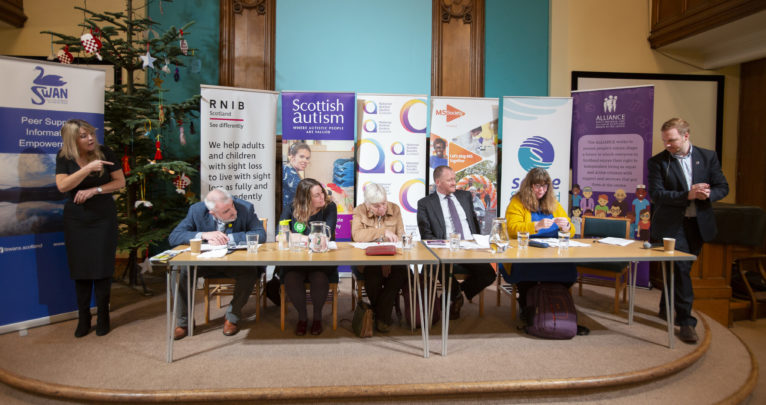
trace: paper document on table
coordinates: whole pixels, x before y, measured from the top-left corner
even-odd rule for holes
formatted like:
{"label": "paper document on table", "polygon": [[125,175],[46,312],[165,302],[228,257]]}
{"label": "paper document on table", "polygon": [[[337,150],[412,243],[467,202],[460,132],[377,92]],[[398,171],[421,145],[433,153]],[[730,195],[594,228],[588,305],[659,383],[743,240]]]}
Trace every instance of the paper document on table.
{"label": "paper document on table", "polygon": [[359,249],[365,249],[372,246],[388,245],[392,245],[398,247],[396,248],[401,248],[401,242],[394,243],[394,242],[356,242],[357,243],[352,243],[352,246]]}
{"label": "paper document on table", "polygon": [[[546,243],[551,247],[557,247],[559,246],[558,239],[556,238],[535,238],[534,240]],[[569,239],[569,247],[587,247],[592,246],[589,244],[580,242],[573,240]]]}
{"label": "paper document on table", "polygon": [[489,235],[487,235],[473,234],[475,244],[477,245],[476,249],[488,249],[490,248],[489,239]]}
{"label": "paper document on table", "polygon": [[[461,249],[471,250],[476,249],[481,249],[482,247],[474,240],[475,241],[467,240],[461,240],[461,241],[460,245]],[[484,249],[488,249],[488,245],[487,247],[484,247]]]}
{"label": "paper document on table", "polygon": [[607,244],[611,245],[626,246],[634,242],[634,240],[630,240],[622,238],[612,237],[607,237],[599,240],[597,241],[600,243]]}
{"label": "paper document on table", "polygon": [[198,255],[197,258],[219,258],[223,257],[228,253],[227,249],[222,249],[216,248],[216,249],[205,252]]}
{"label": "paper document on table", "polygon": [[449,247],[448,242],[447,240],[424,240],[424,242],[428,247],[435,248],[447,248]]}
{"label": "paper document on table", "polygon": [[207,251],[218,250],[223,249],[224,251],[226,250],[228,246],[226,245],[218,245],[206,244],[202,244],[201,247],[201,251]]}

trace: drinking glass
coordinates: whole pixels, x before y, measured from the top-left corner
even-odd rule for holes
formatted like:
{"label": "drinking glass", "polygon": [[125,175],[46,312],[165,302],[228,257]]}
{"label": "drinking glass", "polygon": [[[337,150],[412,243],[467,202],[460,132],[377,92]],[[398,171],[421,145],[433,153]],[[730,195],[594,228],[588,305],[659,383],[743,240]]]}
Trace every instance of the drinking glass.
{"label": "drinking glass", "polygon": [[449,249],[452,251],[456,251],[460,250],[461,235],[458,233],[451,233],[449,236]]}
{"label": "drinking glass", "polygon": [[403,234],[401,238],[402,242],[402,247],[404,250],[408,250],[412,248],[412,243],[413,235],[411,234]]}
{"label": "drinking glass", "polygon": [[517,234],[518,246],[520,249],[527,249],[529,245],[529,239],[530,237],[529,232],[518,232]]}
{"label": "drinking glass", "polygon": [[247,252],[250,253],[257,253],[257,252],[259,245],[259,236],[257,233],[253,232],[249,232],[246,234]]}
{"label": "drinking glass", "polygon": [[558,240],[559,248],[563,250],[567,250],[569,246],[570,234],[569,232],[559,231],[558,234]]}

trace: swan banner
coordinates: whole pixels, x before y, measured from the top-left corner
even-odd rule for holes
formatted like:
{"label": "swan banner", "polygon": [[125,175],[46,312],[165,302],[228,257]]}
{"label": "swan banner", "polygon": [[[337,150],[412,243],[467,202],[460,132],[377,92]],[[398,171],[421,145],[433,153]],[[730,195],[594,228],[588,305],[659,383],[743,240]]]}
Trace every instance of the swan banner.
{"label": "swan banner", "polygon": [[105,71],[61,64],[5,57],[0,57],[0,89],[0,126],[2,133],[0,137],[0,285],[8,287],[0,297],[0,333],[18,330],[76,317],[76,304],[74,283],[69,277],[63,231],[63,210],[66,195],[59,193],[55,183],[55,168],[56,154],[62,145],[60,129],[67,120],[77,118],[87,121],[97,128],[98,141],[103,144]]}
{"label": "swan banner", "polygon": [[562,206],[567,208],[569,199],[568,189],[569,183],[569,169],[571,129],[573,102],[571,98],[541,97],[503,97],[503,137],[501,215],[505,216],[505,211],[512,197],[518,190],[528,171],[537,167],[545,169],[551,177],[555,195]]}
{"label": "swan banner", "polygon": [[387,200],[398,205],[401,212],[405,233],[412,234],[416,239],[420,239],[417,223],[417,201],[426,195],[426,164],[423,158],[425,154],[428,111],[426,95],[405,95],[357,94],[358,111],[362,118],[357,120],[358,131],[357,146],[357,179],[356,200],[358,205],[364,202],[364,186],[369,183],[377,183],[387,191]]}

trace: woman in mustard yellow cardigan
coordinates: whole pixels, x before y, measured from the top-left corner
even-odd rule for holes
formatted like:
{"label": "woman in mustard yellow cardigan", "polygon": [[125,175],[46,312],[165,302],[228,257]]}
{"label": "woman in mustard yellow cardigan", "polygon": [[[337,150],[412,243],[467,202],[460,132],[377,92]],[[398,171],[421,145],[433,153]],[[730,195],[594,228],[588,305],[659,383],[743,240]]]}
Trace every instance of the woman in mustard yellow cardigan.
{"label": "woman in mustard yellow cardigan", "polygon": [[[568,231],[571,238],[575,232],[574,228],[561,204],[557,201],[551,178],[545,169],[539,168],[533,168],[527,174],[520,186],[518,191],[512,198],[506,210],[506,219],[508,231],[511,238],[517,237],[518,232],[529,232],[531,238],[542,238],[557,237],[559,231]],[[568,288],[577,280],[577,273],[575,264],[560,263],[556,264],[549,263],[531,264],[515,263],[510,274],[501,268],[501,274],[508,283],[517,284],[519,292],[519,301],[522,312],[522,318],[525,319],[526,295],[530,287],[539,282],[559,282]]]}

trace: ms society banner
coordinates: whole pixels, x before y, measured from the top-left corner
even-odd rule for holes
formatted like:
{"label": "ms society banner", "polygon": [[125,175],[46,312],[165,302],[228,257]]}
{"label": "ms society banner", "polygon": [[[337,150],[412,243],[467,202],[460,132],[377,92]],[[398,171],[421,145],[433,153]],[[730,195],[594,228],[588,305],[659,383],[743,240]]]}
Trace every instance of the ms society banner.
{"label": "ms society banner", "polygon": [[356,191],[357,205],[364,202],[364,186],[369,183],[378,183],[387,190],[387,200],[400,206],[405,233],[411,233],[419,240],[419,233],[417,223],[417,201],[425,195],[426,187],[425,178],[426,174],[425,153],[428,110],[426,95],[403,95],[357,94],[358,102],[361,118],[358,125],[357,167],[358,167],[357,179],[359,186]]}
{"label": "ms society banner", "polygon": [[448,165],[456,172],[457,188],[472,192],[474,210],[480,223],[481,233],[486,235],[490,232],[493,219],[497,216],[497,143],[499,98],[481,98],[431,97],[431,123],[429,167],[430,192],[434,192],[433,170],[440,165]]}
{"label": "ms society banner", "polygon": [[8,286],[0,297],[0,333],[26,328],[75,317],[76,303],[73,281],[69,277],[63,231],[63,219],[64,195],[58,192],[55,182],[55,158],[61,144],[60,128],[68,119],[77,118],[85,120],[96,127],[99,140],[103,143],[105,72],[61,64],[0,57],[0,129],[0,259],[0,285]]}
{"label": "ms society banner", "polygon": [[312,178],[322,183],[336,204],[338,212],[338,222],[336,228],[336,240],[350,240],[352,213],[354,206],[354,178],[355,174],[354,143],[355,93],[343,92],[339,93],[325,92],[282,92],[282,137],[283,141],[282,194],[282,208],[292,203],[298,182],[304,178]]}
{"label": "ms society banner", "polygon": [[557,198],[563,207],[568,207],[569,165],[571,128],[572,116],[572,98],[537,97],[503,97],[503,138],[501,215],[503,215],[513,195],[517,192],[522,181],[530,169],[539,167],[547,170],[551,177]]}

